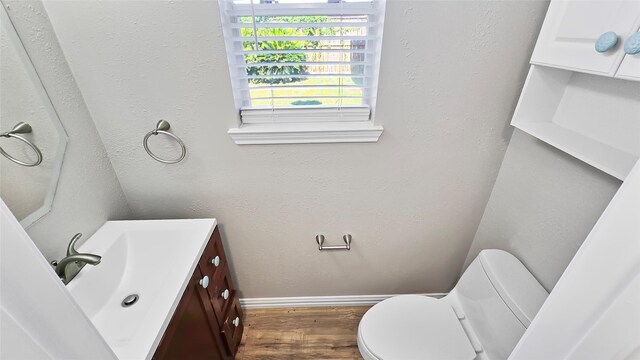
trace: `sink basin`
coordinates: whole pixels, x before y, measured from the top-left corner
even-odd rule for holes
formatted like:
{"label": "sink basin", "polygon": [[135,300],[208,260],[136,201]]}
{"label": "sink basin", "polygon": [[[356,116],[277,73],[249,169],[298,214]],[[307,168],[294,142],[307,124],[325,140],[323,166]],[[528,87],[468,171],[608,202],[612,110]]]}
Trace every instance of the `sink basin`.
{"label": "sink basin", "polygon": [[[115,353],[119,359],[150,359],[156,349],[203,251],[216,225],[216,219],[113,221],[108,222],[76,250],[102,256],[102,262],[96,266],[87,265],[67,286],[72,296]],[[121,302],[131,294],[138,294],[138,300],[132,305],[124,307]]]}

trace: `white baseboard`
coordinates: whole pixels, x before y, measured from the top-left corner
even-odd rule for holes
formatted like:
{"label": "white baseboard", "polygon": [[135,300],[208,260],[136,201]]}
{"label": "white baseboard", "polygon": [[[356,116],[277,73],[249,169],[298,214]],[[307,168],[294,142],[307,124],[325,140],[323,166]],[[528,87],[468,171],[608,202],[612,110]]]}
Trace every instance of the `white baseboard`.
{"label": "white baseboard", "polygon": [[[321,296],[299,297],[282,297],[260,298],[243,298],[239,300],[243,308],[278,308],[301,307],[318,307],[341,306],[364,306],[373,305],[383,300],[398,295],[396,294],[390,294],[386,295],[359,295],[337,296]],[[421,295],[439,298],[445,296],[447,293],[430,293],[428,294],[417,294]]]}

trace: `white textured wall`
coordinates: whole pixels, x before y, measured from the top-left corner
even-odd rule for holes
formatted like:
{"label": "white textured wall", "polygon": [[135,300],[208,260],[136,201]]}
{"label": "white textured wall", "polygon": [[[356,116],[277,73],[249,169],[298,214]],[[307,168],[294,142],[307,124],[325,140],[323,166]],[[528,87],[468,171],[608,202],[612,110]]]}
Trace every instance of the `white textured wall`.
{"label": "white textured wall", "polygon": [[[237,124],[216,0],[200,1],[159,1],[47,2],[45,6],[136,218],[171,218],[218,217],[232,268],[244,297],[431,292],[447,291],[456,281],[495,180],[511,131],[508,124],[528,67],[527,63],[547,5],[544,1],[486,2],[388,1],[376,122],[386,127],[378,144],[236,146],[225,132]],[[140,141],[160,118],[170,120],[174,132],[185,140],[190,155],[179,165],[163,165],[146,156]],[[313,238],[318,233],[326,234],[328,243],[338,243],[346,231],[354,235],[352,252],[319,253]]]}
{"label": "white textured wall", "polygon": [[567,360],[602,359],[638,359],[640,355],[640,274],[639,270],[640,258],[640,172],[640,162],[636,162],[623,183],[589,234],[553,290],[509,357],[513,360],[563,359]]}
{"label": "white textured wall", "polygon": [[39,1],[2,0],[3,5],[9,6],[8,12],[43,84],[49,95],[69,138],[56,195],[50,212],[28,229],[28,233],[48,260],[57,259],[64,255],[68,241],[75,232],[85,233],[84,240],[94,233],[106,220],[126,218],[130,216],[128,205],[92,119],[61,50],[46,13]]}
{"label": "white textured wall", "polygon": [[517,129],[512,137],[488,204],[465,263],[465,268],[484,248],[496,248],[508,251],[520,259],[548,291],[552,289],[606,207],[621,184],[619,180]]}

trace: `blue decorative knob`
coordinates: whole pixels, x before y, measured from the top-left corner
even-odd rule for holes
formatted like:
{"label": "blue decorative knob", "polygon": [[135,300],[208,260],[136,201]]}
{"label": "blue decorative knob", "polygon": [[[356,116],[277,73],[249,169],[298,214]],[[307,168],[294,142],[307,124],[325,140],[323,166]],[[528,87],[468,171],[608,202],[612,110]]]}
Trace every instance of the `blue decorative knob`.
{"label": "blue decorative knob", "polygon": [[640,32],[638,32],[629,37],[624,46],[624,50],[626,54],[633,55],[639,54],[640,52]]}
{"label": "blue decorative knob", "polygon": [[618,35],[614,32],[606,32],[599,37],[596,41],[595,46],[595,50],[600,53],[603,53],[608,51],[615,47],[618,41]]}

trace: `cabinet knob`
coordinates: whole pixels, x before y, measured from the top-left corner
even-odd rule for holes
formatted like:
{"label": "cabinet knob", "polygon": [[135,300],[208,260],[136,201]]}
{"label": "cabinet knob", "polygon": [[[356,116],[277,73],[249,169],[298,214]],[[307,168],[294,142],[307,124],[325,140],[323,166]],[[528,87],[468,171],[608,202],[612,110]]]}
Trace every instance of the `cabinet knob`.
{"label": "cabinet knob", "polygon": [[229,298],[230,292],[228,289],[225,289],[225,290],[221,292],[221,297],[225,300],[227,300]]}
{"label": "cabinet knob", "polygon": [[631,55],[633,55],[640,54],[640,32],[637,32],[629,37],[625,43],[624,48],[625,53]]}
{"label": "cabinet knob", "polygon": [[204,276],[199,282],[199,283],[202,287],[206,289],[208,287],[209,283],[209,278],[208,276]]}
{"label": "cabinet knob", "polygon": [[240,319],[241,318],[237,317],[232,321],[232,324],[236,327],[238,327],[240,323]]}
{"label": "cabinet knob", "polygon": [[618,41],[618,35],[614,32],[610,31],[603,34],[596,40],[595,46],[595,50],[600,53],[603,53],[608,51],[615,47]]}
{"label": "cabinet knob", "polygon": [[219,256],[215,256],[212,260],[211,258],[211,264],[215,266],[216,267],[218,267],[220,264],[220,258]]}

